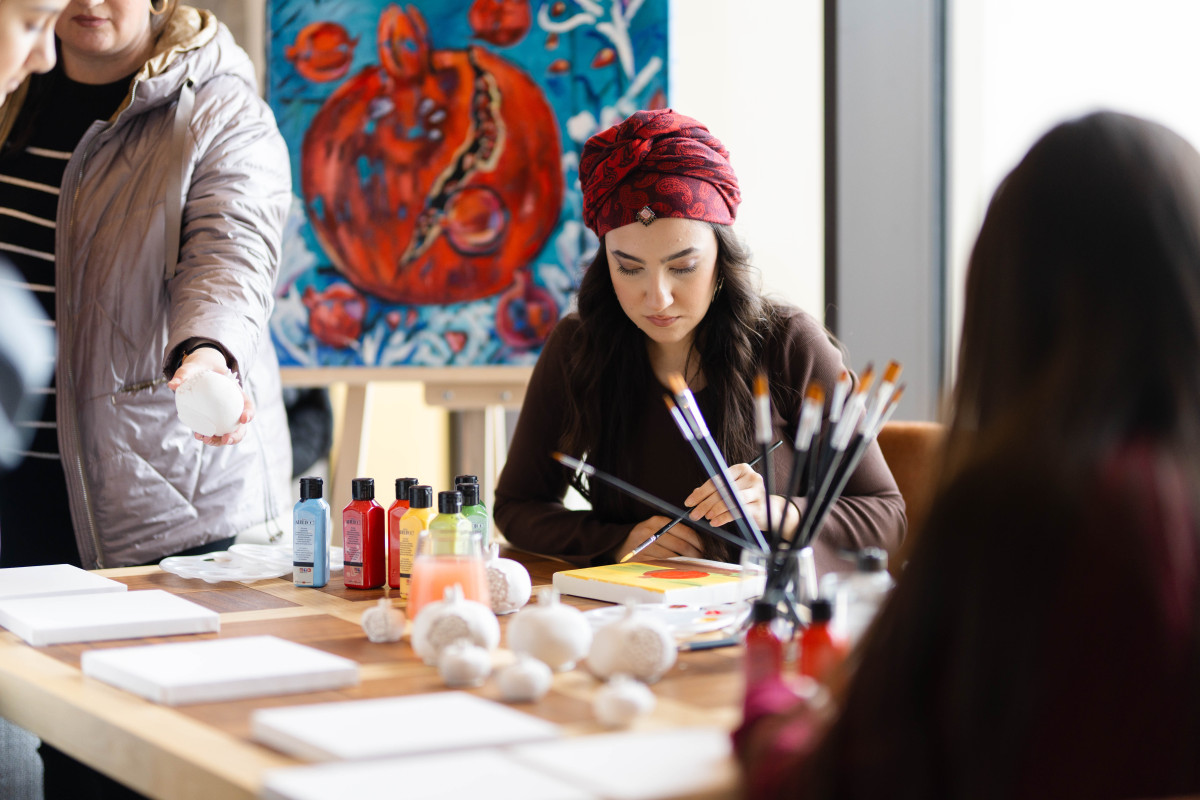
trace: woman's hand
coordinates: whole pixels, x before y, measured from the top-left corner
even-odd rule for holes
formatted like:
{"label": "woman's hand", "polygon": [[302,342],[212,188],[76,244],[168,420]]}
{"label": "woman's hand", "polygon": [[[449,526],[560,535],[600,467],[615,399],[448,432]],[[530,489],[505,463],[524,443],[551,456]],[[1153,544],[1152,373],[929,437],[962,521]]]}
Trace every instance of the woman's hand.
{"label": "woman's hand", "polygon": [[[768,497],[762,476],[746,463],[730,465],[728,472],[747,512],[760,530],[767,530],[767,502],[771,502],[771,523],[778,527],[782,519],[785,536],[790,538],[799,521],[799,514],[782,496],[772,495]],[[717,491],[714,482],[710,479],[690,494],[684,504],[692,508],[691,519],[705,519],[712,525],[719,527],[733,521],[738,515],[736,511],[728,508]]]}
{"label": "woman's hand", "polygon": [[[695,531],[683,524],[677,524],[639,553],[637,557],[652,558],[668,558],[678,556],[698,557],[702,555],[702,543],[699,536]],[[662,527],[671,521],[671,517],[653,516],[636,525],[616,553],[616,557],[618,561],[626,554],[640,545],[652,536]]]}
{"label": "woman's hand", "polygon": [[[209,347],[202,347],[194,350],[186,356],[167,385],[170,390],[176,391],[183,382],[193,375],[210,370],[223,375],[232,375],[220,350]],[[231,432],[217,436],[204,436],[198,433],[193,434],[196,439],[207,445],[217,446],[238,444],[246,436],[246,425],[254,418],[255,412],[254,404],[250,397],[242,390],[244,406],[236,428]]]}

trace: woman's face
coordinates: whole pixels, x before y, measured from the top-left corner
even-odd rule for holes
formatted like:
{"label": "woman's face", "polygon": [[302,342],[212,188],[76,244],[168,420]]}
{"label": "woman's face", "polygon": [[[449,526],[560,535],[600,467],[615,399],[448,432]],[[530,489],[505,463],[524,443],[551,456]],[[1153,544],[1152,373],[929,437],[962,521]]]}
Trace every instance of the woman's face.
{"label": "woman's face", "polygon": [[682,218],[659,218],[647,225],[636,222],[609,231],[604,239],[612,284],[621,307],[633,323],[656,345],[668,349],[689,347],[696,327],[705,315],[713,298],[716,282],[717,239],[708,223]]}
{"label": "woman's face", "polygon": [[152,44],[149,0],[71,0],[55,28],[61,40],[65,59],[72,57],[89,60],[127,61],[131,64],[140,65]]}
{"label": "woman's face", "polygon": [[29,74],[45,72],[52,68],[55,62],[55,53],[53,37],[55,19],[66,4],[66,0],[0,0],[0,106]]}

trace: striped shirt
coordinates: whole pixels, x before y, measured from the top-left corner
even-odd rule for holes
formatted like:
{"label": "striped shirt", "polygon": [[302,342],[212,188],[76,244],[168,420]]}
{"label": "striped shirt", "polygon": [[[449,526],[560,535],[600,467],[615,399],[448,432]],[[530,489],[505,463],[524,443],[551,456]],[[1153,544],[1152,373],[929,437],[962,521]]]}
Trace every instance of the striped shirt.
{"label": "striped shirt", "polygon": [[[36,77],[28,100],[13,128],[11,143],[0,156],[0,252],[10,260],[25,282],[19,284],[36,294],[49,318],[48,325],[55,325],[55,245],[57,206],[65,168],[77,144],[94,121],[110,118],[127,94],[132,75],[106,85],[85,85],[68,79],[59,67],[47,75]],[[59,460],[55,405],[54,384],[46,389],[41,419],[25,423],[36,429],[26,454],[26,461],[34,459]],[[44,89],[40,103],[33,99]]]}

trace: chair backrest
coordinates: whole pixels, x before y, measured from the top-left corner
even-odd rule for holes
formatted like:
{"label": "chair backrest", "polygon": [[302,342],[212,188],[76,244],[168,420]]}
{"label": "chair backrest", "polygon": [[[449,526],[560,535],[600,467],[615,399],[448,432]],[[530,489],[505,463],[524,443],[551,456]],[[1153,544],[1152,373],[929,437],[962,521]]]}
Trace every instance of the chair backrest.
{"label": "chair backrest", "polygon": [[878,443],[905,501],[910,534],[919,529],[932,499],[940,448],[945,432],[945,426],[939,423],[927,422],[893,421],[884,425],[878,437]]}

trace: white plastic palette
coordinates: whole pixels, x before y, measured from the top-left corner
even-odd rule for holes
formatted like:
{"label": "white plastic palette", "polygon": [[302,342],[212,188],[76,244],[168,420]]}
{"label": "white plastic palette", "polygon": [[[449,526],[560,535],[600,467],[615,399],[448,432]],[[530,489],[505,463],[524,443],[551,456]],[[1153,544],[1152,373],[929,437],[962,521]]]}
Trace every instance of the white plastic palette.
{"label": "white plastic palette", "polygon": [[[293,551],[290,547],[254,544],[235,544],[227,551],[219,551],[193,556],[173,556],[162,560],[158,565],[164,570],[188,579],[200,579],[212,584],[225,581],[250,582],[285,576],[292,572]],[[343,549],[339,547],[330,547],[330,572],[335,573],[343,570]]]}
{"label": "white plastic palette", "polygon": [[[738,603],[704,606],[678,605],[666,605],[654,603],[635,604],[636,612],[655,618],[667,626],[677,638],[689,637],[735,627],[741,624],[748,614],[749,606],[745,603]],[[593,628],[597,629],[622,618],[626,614],[624,605],[612,605],[586,611],[584,615]]]}

